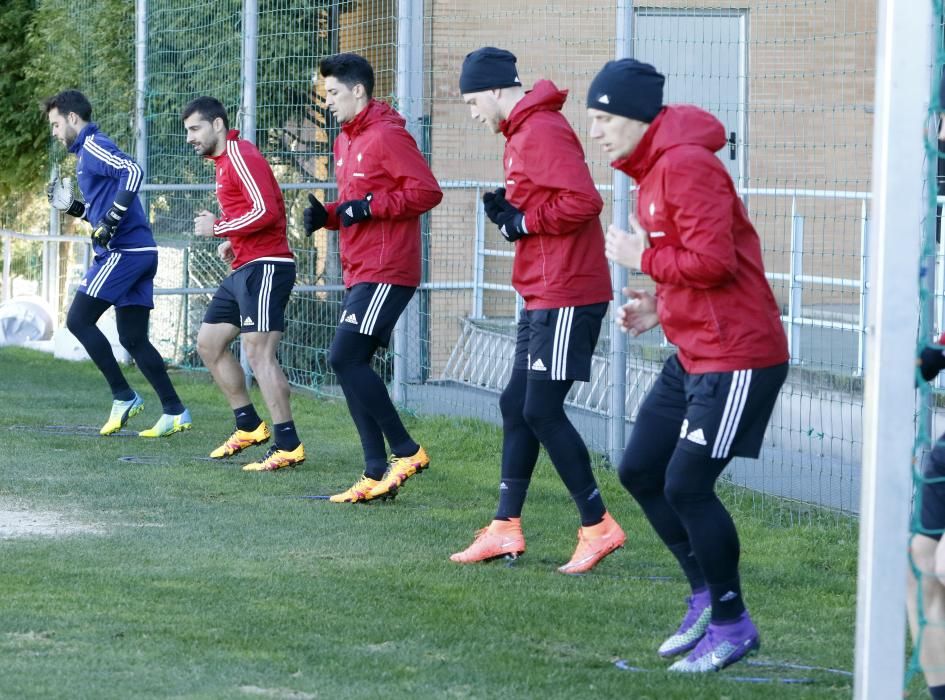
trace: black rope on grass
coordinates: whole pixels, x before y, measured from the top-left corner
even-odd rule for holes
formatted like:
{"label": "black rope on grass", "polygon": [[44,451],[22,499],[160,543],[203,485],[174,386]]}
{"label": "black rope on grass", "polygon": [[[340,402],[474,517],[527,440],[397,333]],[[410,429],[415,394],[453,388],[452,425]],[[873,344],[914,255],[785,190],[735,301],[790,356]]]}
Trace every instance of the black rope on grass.
{"label": "black rope on grass", "polygon": [[[720,677],[732,682],[751,683],[807,684],[813,684],[817,682],[814,678],[800,677],[796,678],[786,677],[740,676],[724,674]],[[837,669],[779,662],[756,661],[748,660],[745,665],[775,669],[820,671],[848,676],[852,676],[852,673]],[[630,665],[626,659],[618,659],[613,662],[616,668],[623,671],[645,673],[653,672],[655,669],[647,669]]]}
{"label": "black rope on grass", "polygon": [[849,677],[853,677],[853,672],[839,669],[798,664],[791,663],[787,662],[748,660],[747,665],[752,666],[778,668],[796,670],[820,671]]}
{"label": "black rope on grass", "polygon": [[162,463],[159,457],[153,456],[128,455],[130,456],[122,456],[118,457],[118,460],[126,463],[147,464],[158,464]]}

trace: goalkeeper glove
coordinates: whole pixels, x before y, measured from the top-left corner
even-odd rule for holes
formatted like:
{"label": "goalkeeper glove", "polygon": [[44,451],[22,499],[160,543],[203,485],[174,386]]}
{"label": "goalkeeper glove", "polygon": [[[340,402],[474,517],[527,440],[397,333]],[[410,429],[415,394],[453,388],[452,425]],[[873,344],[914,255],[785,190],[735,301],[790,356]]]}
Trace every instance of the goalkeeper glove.
{"label": "goalkeeper glove", "polygon": [[116,235],[119,223],[127,210],[127,208],[115,202],[95,228],[92,234],[92,242],[104,248],[107,247],[112,238]]}
{"label": "goalkeeper glove", "polygon": [[368,219],[372,216],[370,208],[370,203],[373,197],[370,193],[363,199],[355,200],[348,200],[337,205],[336,211],[340,213],[340,217],[342,225],[347,227]]}
{"label": "goalkeeper glove", "polygon": [[86,208],[85,203],[75,197],[75,191],[72,178],[68,177],[60,178],[57,176],[50,181],[47,186],[47,198],[51,206],[60,211],[75,217],[81,217],[85,215]]}
{"label": "goalkeeper glove", "polygon": [[483,195],[484,210],[489,219],[498,226],[501,234],[510,242],[514,242],[528,233],[525,223],[525,218],[523,213],[505,199],[506,188],[499,188],[494,192],[488,192]]}

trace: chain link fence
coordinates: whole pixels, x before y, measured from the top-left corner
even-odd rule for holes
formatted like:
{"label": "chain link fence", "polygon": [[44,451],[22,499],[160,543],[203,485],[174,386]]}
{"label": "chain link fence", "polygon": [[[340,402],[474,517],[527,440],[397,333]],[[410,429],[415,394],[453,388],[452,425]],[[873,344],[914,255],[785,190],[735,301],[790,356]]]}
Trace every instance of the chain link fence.
{"label": "chain link fence", "polygon": [[[325,353],[340,311],[341,285],[337,232],[320,231],[308,239],[301,231],[301,212],[309,190],[331,201],[334,187],[331,148],[338,129],[324,105],[323,84],[315,79],[319,60],[338,51],[358,51],[373,63],[377,77],[375,96],[398,107],[445,191],[443,203],[423,219],[423,286],[401,321],[391,352],[377,361],[399,402],[417,412],[472,416],[499,422],[497,396],[508,374],[518,300],[510,284],[511,250],[481,213],[481,194],[502,182],[502,140],[471,120],[457,88],[463,55],[483,45],[498,45],[515,52],[524,84],[546,77],[570,92],[564,111],[585,144],[587,158],[606,203],[603,219],[624,224],[634,193],[614,175],[603,153],[588,141],[585,93],[591,79],[607,59],[628,54],[653,63],[667,76],[666,100],[699,104],[724,122],[730,143],[719,155],[730,172],[762,237],[769,278],[780,303],[792,350],[792,371],[770,426],[761,460],[733,462],[727,477],[776,519],[807,520],[814,504],[845,516],[858,510],[864,330],[868,286],[864,250],[869,234],[871,137],[876,11],[858,0],[822,3],[708,0],[573,3],[523,0],[519,3],[404,0],[223,0],[211,4],[182,0],[138,0],[120,26],[137,61],[136,93],[96,92],[93,70],[84,70],[98,121],[147,171],[143,194],[161,250],[159,293],[151,333],[167,359],[196,368],[195,335],[211,293],[227,271],[215,256],[215,245],[192,238],[193,213],[214,206],[212,164],[192,154],[178,117],[185,102],[201,94],[215,95],[229,108],[232,124],[259,145],[283,185],[289,219],[288,234],[300,267],[281,358],[291,382],[324,394],[337,394]],[[592,382],[574,387],[568,409],[591,448],[611,460],[620,452],[637,406],[671,348],[656,331],[629,341],[607,323],[599,344]],[[40,284],[44,274],[56,274],[57,304],[68,303],[83,262],[82,245],[62,243],[57,249],[0,235],[11,262],[3,267],[12,285]],[[647,278],[630,277],[629,285],[647,287]],[[625,281],[614,273],[616,291]]]}

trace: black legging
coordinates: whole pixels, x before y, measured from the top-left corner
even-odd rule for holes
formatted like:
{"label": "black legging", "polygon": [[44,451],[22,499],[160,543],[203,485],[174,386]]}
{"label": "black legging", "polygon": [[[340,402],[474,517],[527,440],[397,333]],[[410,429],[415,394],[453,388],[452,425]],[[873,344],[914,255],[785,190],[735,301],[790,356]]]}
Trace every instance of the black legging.
{"label": "black legging", "polygon": [[[581,511],[582,525],[597,524],[603,517],[604,509],[591,468],[589,454],[583,439],[571,423],[564,410],[564,400],[573,384],[573,380],[528,380],[528,370],[515,369],[500,398],[500,407],[503,419],[503,446],[501,472],[502,479],[517,481],[527,488],[537,460],[540,445],[544,446],[556,470]],[[521,513],[501,513],[517,517]]]}
{"label": "black legging", "polygon": [[366,464],[365,475],[378,480],[384,473],[387,463],[384,438],[386,437],[392,451],[396,456],[408,456],[416,453],[419,447],[407,432],[391,400],[384,383],[371,366],[372,357],[379,346],[378,340],[371,336],[349,331],[339,331],[335,333],[329,352],[329,361],[341,385],[351,415],[360,436]]}
{"label": "black legging", "polygon": [[677,448],[680,426],[677,420],[662,417],[644,409],[639,414],[619,468],[619,479],[639,504],[659,537],[676,554],[689,546],[710,589],[737,581],[740,545],[736,529],[731,517],[715,493],[715,483],[731,458],[713,459]]}
{"label": "black legging", "polygon": [[[120,343],[129,353],[142,373],[157,393],[165,414],[179,415],[185,409],[168,376],[163,359],[148,339],[148,330],[150,309],[142,306],[116,307],[116,324]],[[80,292],[75,295],[68,313],[66,323],[68,328],[84,347],[92,360],[106,378],[115,399],[128,400],[134,395],[114,357],[110,343],[96,324],[111,303]]]}

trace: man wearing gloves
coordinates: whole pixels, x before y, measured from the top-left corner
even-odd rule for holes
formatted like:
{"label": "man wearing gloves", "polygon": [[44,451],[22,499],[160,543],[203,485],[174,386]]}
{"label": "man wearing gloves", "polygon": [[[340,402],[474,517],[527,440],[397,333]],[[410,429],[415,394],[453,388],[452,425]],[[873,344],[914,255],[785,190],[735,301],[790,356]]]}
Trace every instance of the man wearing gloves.
{"label": "man wearing gloves", "polygon": [[153,304],[153,280],[157,270],[158,250],[145,214],[137,195],[142,179],[141,168],[91,122],[92,108],[87,98],[77,90],[66,90],[46,100],[43,105],[53,136],[77,157],[77,181],[86,201],[77,200],[70,178],[54,179],[47,191],[50,204],[66,214],[87,220],[93,226],[92,239],[94,259],[82,280],[68,312],[66,323],[108,382],[113,396],[111,413],[99,432],[104,436],[115,433],[144,408],[143,400],[129,385],[114,357],[110,343],[95,323],[109,307],[114,305],[119,340],[155,391],[162,405],[163,413],[152,428],[138,433],[143,437],[163,437],[192,427],[191,417],[172,385],[161,356],[148,339],[149,318]]}
{"label": "man wearing gloves", "polygon": [[592,81],[587,99],[591,136],[612,159],[612,166],[630,175],[637,183],[637,217],[630,216],[630,233],[611,226],[607,236],[607,257],[630,269],[642,271],[656,282],[656,294],[626,289],[632,300],[618,311],[618,323],[633,336],[660,325],[676,349],[643,402],[619,468],[619,477],[685,573],[692,590],[682,625],[657,650],[664,658],[689,653],[670,667],[671,671],[698,672],[720,670],[759,647],[759,636],[742,599],[738,568],[740,546],[734,523],[714,491],[715,481],[734,456],[757,458],[764,433],[788,369],[788,350],[777,303],[764,275],[760,240],[727,172],[714,153],[727,143],[723,126],[716,118],[695,106],[662,104],[663,77],[651,66],[628,58],[609,62]]}
{"label": "man wearing gloves", "polygon": [[[325,83],[327,105],[342,128],[334,144],[335,170],[338,186],[338,201],[324,205],[309,194],[310,207],[303,214],[307,234],[323,227],[339,231],[343,279],[346,290],[341,317],[329,353],[329,361],[338,378],[362,444],[365,465],[363,474],[351,487],[330,497],[332,503],[354,503],[393,497],[408,478],[429,466],[427,453],[407,432],[381,378],[370,365],[377,348],[388,346],[394,326],[421,282],[421,246],[420,217],[442,201],[441,191],[413,137],[405,130],[403,117],[385,103],[373,99],[374,75],[371,65],[360,55],[349,53],[328,57],[319,64]],[[385,437],[393,455],[388,465]]]}
{"label": "man wearing gloves", "polygon": [[520,518],[539,449],[543,445],[579,510],[578,545],[571,559],[557,570],[569,574],[584,573],[625,543],[626,536],[607,511],[594,478],[586,445],[564,412],[564,400],[575,381],[589,381],[592,356],[612,293],[599,216],[604,204],[594,185],[579,140],[561,112],[567,95],[548,80],[539,80],[527,94],[519,78],[513,53],[487,46],[466,55],[460,77],[460,90],[473,118],[506,138],[503,160],[505,186],[483,196],[485,211],[505,239],[516,247],[511,282],[526,304],[519,318],[512,375],[499,400],[504,425],[498,509],[494,518],[467,549],[451,556],[455,563],[471,563],[520,554],[526,549]]}

